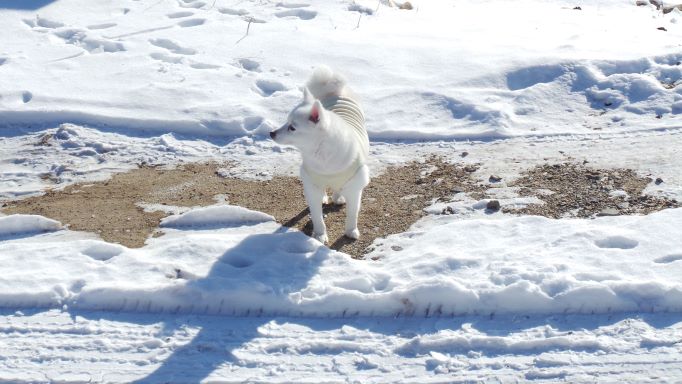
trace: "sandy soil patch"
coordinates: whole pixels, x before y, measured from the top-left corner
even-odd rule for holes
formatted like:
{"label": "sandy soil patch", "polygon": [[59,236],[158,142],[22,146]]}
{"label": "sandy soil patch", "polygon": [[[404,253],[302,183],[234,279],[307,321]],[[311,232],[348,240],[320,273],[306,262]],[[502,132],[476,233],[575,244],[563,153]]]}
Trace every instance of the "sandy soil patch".
{"label": "sandy soil patch", "polygon": [[[49,191],[44,195],[7,203],[3,210],[4,214],[25,213],[38,214],[61,221],[73,230],[97,233],[102,239],[132,247],[142,247],[149,236],[163,235],[157,228],[160,220],[169,214],[161,211],[146,212],[139,204],[155,204],[186,207],[211,205],[222,199],[232,204],[268,213],[284,225],[300,229],[309,235],[313,231],[298,177],[276,177],[268,181],[254,181],[221,177],[218,171],[223,165],[213,163],[203,164],[194,163],[170,170],[157,167],[144,167],[125,173],[117,174],[105,182],[89,184],[76,184],[57,191]],[[343,236],[345,213],[344,206],[329,205],[324,207],[331,248],[345,252],[355,257],[361,257],[375,238],[406,231],[410,225],[426,214],[422,210],[436,199],[451,196],[455,190],[466,192],[480,192],[484,189],[469,177],[475,168],[449,164],[438,158],[431,158],[424,162],[416,162],[398,167],[391,167],[373,178],[364,192],[359,224],[363,236],[356,242]]]}
{"label": "sandy soil patch", "polygon": [[569,163],[551,165],[547,164],[534,167],[523,173],[521,177],[509,185],[520,188],[519,193],[523,196],[536,196],[545,204],[532,204],[525,208],[516,210],[502,209],[506,212],[520,214],[539,215],[552,218],[569,217],[585,218],[599,216],[609,216],[639,214],[647,214],[667,208],[680,207],[679,202],[661,197],[646,195],[642,193],[649,183],[657,181],[639,175],[631,169],[597,169]]}

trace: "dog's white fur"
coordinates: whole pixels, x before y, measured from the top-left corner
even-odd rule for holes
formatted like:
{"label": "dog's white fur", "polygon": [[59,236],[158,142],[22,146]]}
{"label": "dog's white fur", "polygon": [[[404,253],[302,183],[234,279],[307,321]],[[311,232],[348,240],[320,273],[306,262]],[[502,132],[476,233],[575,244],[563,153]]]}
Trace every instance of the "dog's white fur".
{"label": "dog's white fur", "polygon": [[370,175],[366,165],[369,149],[368,139],[364,124],[364,116],[355,96],[347,85],[345,79],[327,67],[323,66],[315,69],[304,89],[304,100],[290,112],[286,124],[269,134],[277,143],[295,146],[302,154],[302,162],[300,174],[313,225],[313,236],[322,243],[329,241],[323,217],[322,204],[331,202],[325,191],[329,187],[333,193],[331,200],[337,204],[346,204],[345,236],[357,240],[360,235],[357,225],[363,188],[369,183]]}

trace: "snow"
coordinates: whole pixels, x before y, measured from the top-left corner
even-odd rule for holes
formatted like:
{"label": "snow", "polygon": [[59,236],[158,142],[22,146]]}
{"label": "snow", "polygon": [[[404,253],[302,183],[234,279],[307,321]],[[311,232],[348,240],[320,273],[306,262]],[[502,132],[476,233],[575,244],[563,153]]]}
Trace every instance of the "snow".
{"label": "snow", "polygon": [[[653,6],[636,7],[631,1],[570,2],[562,0],[414,2],[415,10],[400,10],[382,1],[291,2],[34,0],[0,2],[0,202],[30,196],[78,182],[96,182],[143,164],[171,167],[188,162],[229,162],[218,174],[257,180],[298,173],[299,154],[268,139],[267,132],[283,123],[313,65],[327,64],[345,74],[363,102],[371,144],[371,173],[432,155],[481,167],[472,175],[486,184],[491,174],[502,177],[491,193],[504,209],[540,202],[523,196],[506,182],[535,164],[589,161],[588,166],[629,168],[664,183],[651,183],[644,192],[682,200],[682,87],[680,10],[664,14]],[[682,247],[679,242],[682,208],[647,215],[555,220],[485,211],[487,201],[456,194],[451,203],[435,202],[408,231],[377,240],[365,260],[354,260],[274,221],[270,215],[223,203],[203,208],[137,203],[141,209],[169,213],[160,225],[164,235],[135,250],[103,241],[94,234],[76,232],[40,215],[0,216],[0,382],[335,382],[570,381],[676,382],[682,380]],[[440,215],[447,205],[454,214]]]}
{"label": "snow", "polygon": [[[584,314],[644,311],[649,312],[682,312],[681,262],[678,229],[682,224],[682,209],[673,209],[642,217],[604,217],[593,220],[555,220],[538,217],[491,217],[463,220],[450,216],[432,216],[417,223],[410,231],[386,238],[368,258],[379,257],[379,261],[354,260],[327,248],[303,234],[280,227],[270,216],[231,205],[195,209],[162,221],[166,236],[149,240],[143,249],[130,249],[96,240],[63,242],[44,233],[38,241],[23,238],[2,242],[0,250],[6,260],[0,270],[0,306],[18,308],[51,307],[93,310],[211,314],[290,316],[444,316],[518,314]],[[15,265],[26,264],[26,254],[31,254],[31,276],[16,270]]]}
{"label": "snow", "polygon": [[62,227],[61,223],[38,215],[13,215],[9,216],[0,217],[0,238],[6,238],[12,236],[27,235],[29,236],[33,234],[60,230]]}
{"label": "snow", "polygon": [[271,221],[276,220],[271,216],[263,213],[250,210],[242,207],[229,205],[219,205],[208,207],[195,209],[188,212],[167,217],[162,220],[160,225],[163,227],[177,228],[186,227],[205,227],[209,226],[216,227],[230,226]]}

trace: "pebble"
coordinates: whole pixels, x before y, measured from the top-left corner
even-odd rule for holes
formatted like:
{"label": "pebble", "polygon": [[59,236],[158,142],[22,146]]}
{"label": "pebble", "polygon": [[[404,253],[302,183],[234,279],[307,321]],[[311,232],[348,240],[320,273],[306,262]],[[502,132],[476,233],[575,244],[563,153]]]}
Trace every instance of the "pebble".
{"label": "pebble", "polygon": [[658,185],[659,185],[663,183],[663,179],[659,177],[657,179],[656,177],[655,184]]}
{"label": "pebble", "polygon": [[501,177],[494,175],[490,175],[489,180],[489,182],[493,182],[494,183],[499,182],[503,179]]}
{"label": "pebble", "polygon": [[491,211],[497,211],[499,210],[501,206],[499,201],[497,200],[491,200],[487,203],[486,208],[487,209]]}
{"label": "pebble", "polygon": [[620,214],[620,212],[618,209],[614,208],[606,208],[596,214],[598,215],[596,216],[616,216]]}

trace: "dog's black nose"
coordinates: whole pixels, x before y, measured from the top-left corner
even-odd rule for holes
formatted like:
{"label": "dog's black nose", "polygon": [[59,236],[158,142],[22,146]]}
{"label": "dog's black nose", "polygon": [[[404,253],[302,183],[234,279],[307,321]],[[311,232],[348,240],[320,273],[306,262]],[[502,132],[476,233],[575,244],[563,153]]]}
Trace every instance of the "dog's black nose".
{"label": "dog's black nose", "polygon": [[276,132],[274,131],[273,131],[271,133],[270,131],[270,136],[273,140],[276,136]]}

